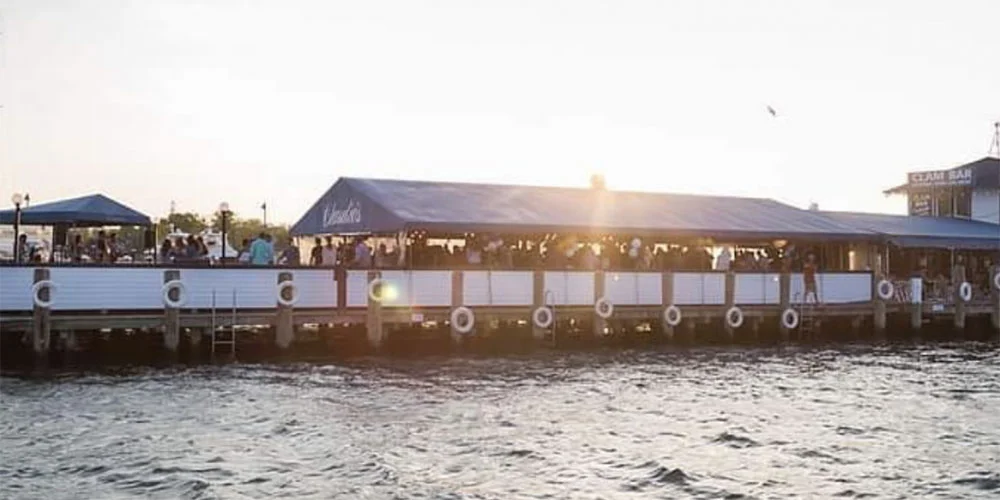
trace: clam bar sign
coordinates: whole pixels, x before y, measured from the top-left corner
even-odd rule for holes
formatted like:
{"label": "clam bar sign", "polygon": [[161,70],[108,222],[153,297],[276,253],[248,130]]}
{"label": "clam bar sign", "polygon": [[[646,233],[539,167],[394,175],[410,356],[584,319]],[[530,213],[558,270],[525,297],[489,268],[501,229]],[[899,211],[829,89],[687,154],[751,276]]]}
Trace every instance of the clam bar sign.
{"label": "clam bar sign", "polygon": [[960,168],[957,169],[938,171],[914,172],[909,174],[909,183],[910,187],[933,187],[960,186],[968,186],[972,184],[972,168]]}
{"label": "clam bar sign", "polygon": [[350,199],[344,204],[332,203],[324,207],[323,212],[323,227],[340,226],[344,225],[359,224],[362,222],[362,214],[361,205],[357,200]]}

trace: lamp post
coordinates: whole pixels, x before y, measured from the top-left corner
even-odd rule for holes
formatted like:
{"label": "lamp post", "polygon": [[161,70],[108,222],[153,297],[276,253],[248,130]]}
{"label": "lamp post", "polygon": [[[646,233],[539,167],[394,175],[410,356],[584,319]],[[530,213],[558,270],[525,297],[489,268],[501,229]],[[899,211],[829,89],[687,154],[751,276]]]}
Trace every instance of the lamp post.
{"label": "lamp post", "polygon": [[221,257],[220,261],[223,266],[225,264],[227,243],[227,220],[230,213],[230,208],[228,202],[222,201],[219,206],[219,210],[221,218]]}
{"label": "lamp post", "polygon": [[11,200],[15,208],[15,214],[13,226],[14,226],[14,260],[15,264],[20,263],[20,249],[19,235],[21,211],[21,205],[23,201],[23,196],[19,193],[15,193],[11,196]]}

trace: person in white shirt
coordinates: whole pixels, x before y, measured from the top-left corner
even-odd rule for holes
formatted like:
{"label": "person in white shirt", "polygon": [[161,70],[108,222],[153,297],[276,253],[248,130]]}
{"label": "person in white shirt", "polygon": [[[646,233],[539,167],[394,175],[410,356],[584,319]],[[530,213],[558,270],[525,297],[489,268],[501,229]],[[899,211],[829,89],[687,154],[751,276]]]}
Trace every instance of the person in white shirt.
{"label": "person in white shirt", "polygon": [[359,238],[357,241],[354,252],[354,256],[353,267],[365,269],[371,268],[372,259],[371,250],[363,240]]}
{"label": "person in white shirt", "polygon": [[724,247],[716,259],[715,269],[719,271],[729,271],[732,259],[732,255],[730,251],[729,247]]}
{"label": "person in white shirt", "polygon": [[323,248],[321,253],[322,257],[322,265],[325,267],[335,267],[337,260],[337,253],[332,241],[332,237],[327,236],[326,239],[326,244]]}

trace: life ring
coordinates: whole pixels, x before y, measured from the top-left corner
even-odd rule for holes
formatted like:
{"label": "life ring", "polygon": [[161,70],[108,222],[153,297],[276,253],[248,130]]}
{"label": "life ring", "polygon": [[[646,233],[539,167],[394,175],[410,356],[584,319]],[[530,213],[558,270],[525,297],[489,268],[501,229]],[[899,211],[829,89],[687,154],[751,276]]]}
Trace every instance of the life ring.
{"label": "life ring", "polygon": [[[292,280],[283,281],[277,285],[276,289],[277,301],[280,305],[287,307],[291,307],[295,305],[299,297],[297,293],[297,288]],[[291,299],[284,299],[283,293],[287,289],[291,289]]]}
{"label": "life ring", "polygon": [[368,296],[372,301],[377,302],[382,302],[383,298],[383,294],[382,290],[386,283],[380,278],[376,278],[370,282],[369,282],[367,290]]}
{"label": "life ring", "polygon": [[533,311],[532,318],[533,323],[536,327],[544,329],[549,327],[553,324],[554,318],[551,309],[545,305],[537,308]]}
{"label": "life ring", "polygon": [[665,309],[663,314],[664,320],[668,326],[675,327],[679,325],[682,320],[682,314],[681,310],[677,306],[672,304]]}
{"label": "life ring", "polygon": [[884,279],[879,281],[876,287],[876,291],[879,298],[883,300],[888,300],[892,298],[894,291],[894,287],[892,283]]}
{"label": "life ring", "polygon": [[[32,296],[33,302],[37,307],[45,309],[52,306],[54,299],[54,294],[57,288],[54,282],[50,280],[42,280],[35,283],[32,287]],[[49,289],[49,298],[47,301],[41,299],[39,293],[44,289]]]}
{"label": "life ring", "polygon": [[450,315],[450,319],[452,327],[455,331],[461,334],[467,334],[472,331],[475,323],[475,317],[473,311],[467,307],[461,306],[454,309]]}
{"label": "life ring", "polygon": [[800,320],[798,312],[791,308],[787,308],[782,312],[781,319],[781,325],[787,329],[792,330],[796,328],[799,324],[799,320]]}
{"label": "life ring", "polygon": [[726,323],[729,327],[734,328],[739,328],[743,324],[744,318],[742,311],[738,307],[734,306],[726,311],[725,317]]}
{"label": "life ring", "polygon": [[1000,270],[999,268],[997,272],[994,276],[993,279],[993,283],[995,287],[999,292],[1000,290]]}
{"label": "life ring", "polygon": [[969,282],[962,282],[959,287],[959,298],[964,302],[969,302],[972,298],[973,291],[972,286]]}
{"label": "life ring", "polygon": [[608,319],[613,315],[614,307],[613,303],[604,297],[600,297],[595,303],[594,308],[596,314],[602,319]]}
{"label": "life ring", "polygon": [[[180,308],[187,302],[187,293],[185,284],[179,280],[171,280],[164,284],[162,288],[162,297],[165,305],[171,308]],[[178,300],[173,300],[170,296],[170,292],[175,289],[178,289]]]}

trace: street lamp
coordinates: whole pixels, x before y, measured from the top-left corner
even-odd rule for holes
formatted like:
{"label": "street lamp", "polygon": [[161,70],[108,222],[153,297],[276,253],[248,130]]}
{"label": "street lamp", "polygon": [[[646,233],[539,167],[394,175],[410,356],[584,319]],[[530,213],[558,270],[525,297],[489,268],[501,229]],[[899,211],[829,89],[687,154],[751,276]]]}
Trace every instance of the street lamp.
{"label": "street lamp", "polygon": [[11,200],[15,207],[14,228],[14,263],[20,263],[20,255],[19,232],[21,209],[21,205],[24,200],[21,193],[15,193],[11,196]]}
{"label": "street lamp", "polygon": [[228,202],[222,201],[219,206],[219,210],[221,218],[221,247],[222,245],[221,254],[221,263],[224,265],[226,257],[227,240],[226,236],[227,230],[227,220],[230,213],[230,208]]}

